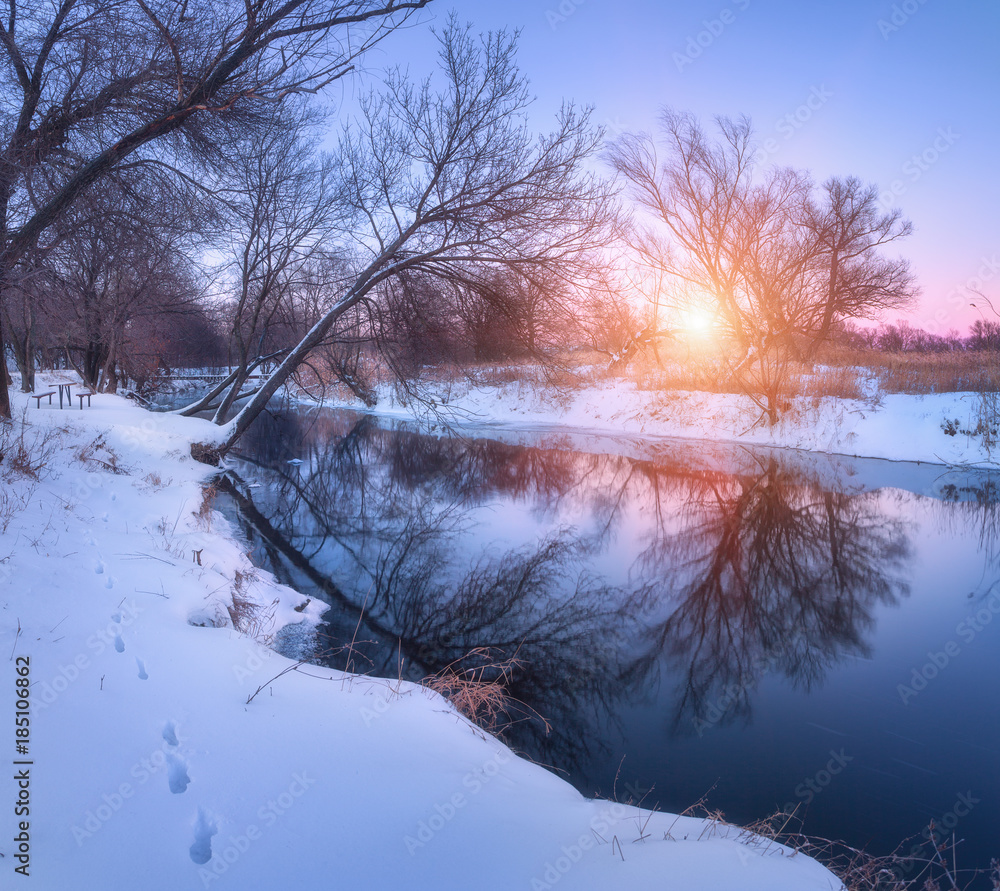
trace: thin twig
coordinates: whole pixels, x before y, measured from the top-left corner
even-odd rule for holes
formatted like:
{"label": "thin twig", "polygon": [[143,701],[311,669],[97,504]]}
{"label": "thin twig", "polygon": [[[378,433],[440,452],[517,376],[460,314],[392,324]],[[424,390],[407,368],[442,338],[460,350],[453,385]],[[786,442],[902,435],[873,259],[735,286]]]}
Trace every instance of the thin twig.
{"label": "thin twig", "polygon": [[20,624],[18,617],[17,624],[17,630],[9,661],[13,660],[15,649],[22,630]]}
{"label": "thin twig", "polygon": [[276,680],[287,673],[298,670],[302,665],[307,664],[304,660],[288,666],[263,684],[259,686],[255,692],[248,697],[245,704],[250,704],[257,695],[264,689],[270,685]]}

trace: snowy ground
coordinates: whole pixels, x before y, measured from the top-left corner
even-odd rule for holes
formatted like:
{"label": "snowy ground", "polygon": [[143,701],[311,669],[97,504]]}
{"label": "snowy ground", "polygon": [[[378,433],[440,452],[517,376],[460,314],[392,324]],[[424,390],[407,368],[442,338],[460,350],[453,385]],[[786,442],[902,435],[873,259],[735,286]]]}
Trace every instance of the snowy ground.
{"label": "snowy ground", "polygon": [[[719,824],[582,798],[570,785],[472,727],[443,700],[418,686],[312,668],[280,674],[294,665],[233,626],[234,598],[245,605],[237,622],[255,632],[318,618],[320,606],[254,570],[222,516],[203,507],[202,485],[211,470],[189,458],[189,444],[215,433],[207,422],[150,414],[117,397],[96,395],[91,409],[64,411],[11,394],[29,424],[26,441],[49,452],[38,482],[12,474],[14,450],[6,449],[0,474],[0,645],[8,656],[3,698],[5,776],[0,817],[0,887],[61,891],[104,888],[175,891],[200,888],[511,889],[836,889],[841,884],[813,860]],[[508,399],[500,420],[545,418],[544,405],[519,407]],[[594,424],[626,426],[625,408],[606,402],[594,416]],[[16,729],[17,692],[30,682],[30,710]]]}
{"label": "snowy ground", "polygon": [[[958,432],[951,436],[943,429],[948,420],[960,432],[977,428],[979,396],[973,393],[948,393],[920,395],[880,394],[866,401],[811,397],[796,397],[774,428],[756,423],[762,413],[744,396],[717,393],[639,390],[632,381],[617,381],[562,391],[515,382],[499,386],[474,386],[462,381],[443,387],[438,384],[433,405],[399,401],[390,387],[381,388],[374,413],[386,416],[440,420],[453,425],[478,427],[503,426],[548,430],[570,428],[575,430],[630,436],[700,439],[792,448],[832,454],[953,465],[997,466],[1000,448],[985,448],[981,437]],[[358,402],[346,400],[341,404],[365,410]]]}

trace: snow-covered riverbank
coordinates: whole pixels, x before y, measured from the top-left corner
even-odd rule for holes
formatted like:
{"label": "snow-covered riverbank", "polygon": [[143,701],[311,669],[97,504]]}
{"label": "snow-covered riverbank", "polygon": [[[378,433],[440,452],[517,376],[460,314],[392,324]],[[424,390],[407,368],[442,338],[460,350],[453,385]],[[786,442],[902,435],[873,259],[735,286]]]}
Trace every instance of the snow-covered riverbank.
{"label": "snow-covered riverbank", "polygon": [[[215,435],[209,423],[148,413],[117,397],[98,395],[89,411],[28,407],[25,443],[48,452],[38,482],[11,473],[12,449],[4,457],[6,511],[0,524],[0,641],[9,655],[3,705],[8,728],[0,849],[4,888],[28,873],[23,887],[48,890],[112,888],[146,891],[217,888],[505,889],[538,888],[835,889],[839,882],[816,862],[723,825],[582,798],[570,785],[469,725],[446,702],[419,686],[310,668],[280,674],[295,665],[251,637],[289,622],[316,621],[322,607],[253,568],[225,520],[203,500],[202,486],[212,470],[189,458],[189,444]],[[30,718],[15,735],[17,677],[30,681]],[[27,399],[14,395],[19,414]]]}
{"label": "snow-covered riverbank", "polygon": [[867,401],[822,397],[796,397],[774,427],[759,424],[761,411],[744,396],[703,392],[639,390],[634,382],[620,380],[562,390],[515,381],[504,385],[471,385],[466,381],[433,386],[433,404],[400,400],[391,387],[379,388],[377,406],[367,410],[357,400],[327,400],[327,405],[342,405],[390,417],[439,421],[458,426],[486,428],[493,426],[554,430],[564,429],[649,438],[671,437],[792,448],[831,454],[940,464],[997,466],[1000,447],[986,448],[982,436],[968,433],[979,425],[979,395],[974,393],[946,393],[922,395],[884,394]]}

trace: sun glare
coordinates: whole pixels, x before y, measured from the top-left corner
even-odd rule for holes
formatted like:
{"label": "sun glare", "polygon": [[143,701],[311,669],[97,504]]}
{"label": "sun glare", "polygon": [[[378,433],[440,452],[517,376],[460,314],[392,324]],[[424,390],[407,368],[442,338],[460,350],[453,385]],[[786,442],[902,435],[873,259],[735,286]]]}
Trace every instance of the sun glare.
{"label": "sun glare", "polygon": [[682,328],[690,335],[704,338],[710,336],[715,326],[715,321],[711,313],[701,308],[692,308],[681,312]]}

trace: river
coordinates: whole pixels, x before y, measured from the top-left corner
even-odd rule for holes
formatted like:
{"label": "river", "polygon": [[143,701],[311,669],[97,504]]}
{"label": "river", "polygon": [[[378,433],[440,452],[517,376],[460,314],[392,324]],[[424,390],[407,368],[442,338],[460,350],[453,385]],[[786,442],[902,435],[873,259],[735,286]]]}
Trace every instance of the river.
{"label": "river", "polygon": [[679,812],[700,802],[740,824],[786,813],[803,832],[887,855],[898,848],[915,859],[898,867],[902,877],[915,877],[931,852],[930,834],[956,838],[959,869],[986,868],[1000,848],[1000,477],[930,465],[845,458],[699,442],[646,441],[576,433],[470,429],[457,433],[421,433],[397,423],[344,411],[283,412],[260,420],[232,462],[236,486],[225,507],[240,523],[259,563],[287,583],[332,605],[317,633],[277,630],[276,648],[342,669],[413,679],[451,673],[507,682],[509,700],[498,731],[516,750],[562,774],[582,792]]}

